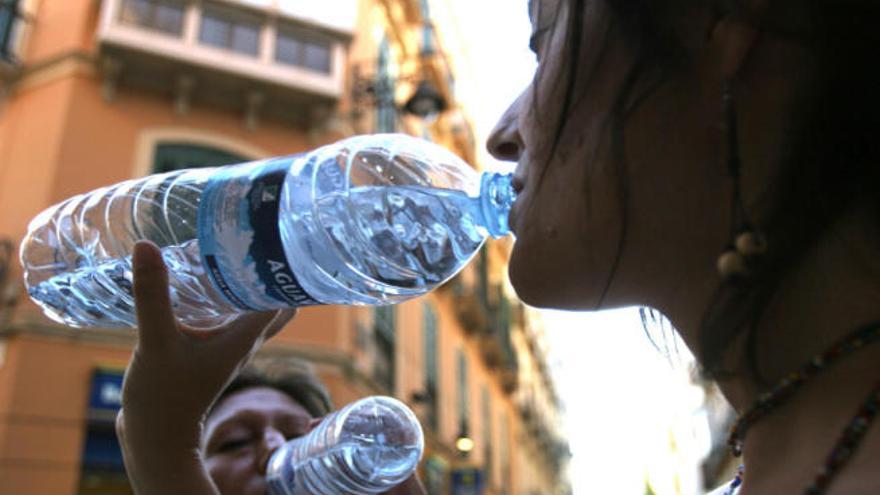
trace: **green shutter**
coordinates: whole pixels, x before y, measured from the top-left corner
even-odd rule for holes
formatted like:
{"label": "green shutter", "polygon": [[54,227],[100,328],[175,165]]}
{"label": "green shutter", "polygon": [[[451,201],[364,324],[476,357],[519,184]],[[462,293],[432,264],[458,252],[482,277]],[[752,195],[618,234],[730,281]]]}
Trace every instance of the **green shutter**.
{"label": "green shutter", "polygon": [[392,395],[395,391],[396,318],[394,306],[378,306],[373,308],[373,326],[376,349],[374,372],[375,379]]}
{"label": "green shutter", "polygon": [[459,424],[463,425],[467,423],[467,419],[469,415],[469,397],[467,385],[468,383],[468,364],[465,353],[460,349],[457,352],[457,367],[458,389]]}
{"label": "green shutter", "polygon": [[0,0],[0,60],[12,61],[11,47],[10,45],[15,24],[19,15],[19,0]]}
{"label": "green shutter", "polygon": [[184,143],[165,143],[157,145],[153,166],[153,173],[163,173],[182,169],[221,166],[245,162],[250,160],[239,155],[220,149]]}
{"label": "green shutter", "polygon": [[438,376],[439,372],[438,365],[437,328],[437,314],[429,303],[423,303],[424,365],[425,389],[429,402],[428,406],[429,410],[428,419],[429,426],[435,431],[439,429],[438,386]]}
{"label": "green shutter", "polygon": [[489,390],[487,386],[483,384],[481,392],[483,433],[484,477],[487,483],[491,480],[492,470],[492,439],[491,406]]}

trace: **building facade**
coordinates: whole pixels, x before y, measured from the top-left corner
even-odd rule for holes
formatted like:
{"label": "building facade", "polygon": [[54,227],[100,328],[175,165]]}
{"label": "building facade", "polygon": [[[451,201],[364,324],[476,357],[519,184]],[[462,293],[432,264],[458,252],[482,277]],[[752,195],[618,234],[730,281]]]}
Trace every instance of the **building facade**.
{"label": "building facade", "polygon": [[[454,72],[443,42],[444,27],[432,21],[431,2],[414,0],[63,0],[7,0],[0,2],[0,492],[14,494],[130,494],[112,428],[122,376],[134,339],[133,331],[101,329],[71,330],[48,321],[25,295],[16,251],[30,221],[39,211],[70,196],[135,177],[182,168],[220,165],[300,152],[358,133],[403,132],[435,140],[477,166],[476,139],[461,104],[456,101]],[[540,328],[512,295],[504,274],[509,244],[490,242],[464,272],[431,295],[390,308],[316,307],[305,310],[260,353],[312,366],[327,384],[338,406],[372,393],[394,394],[412,406],[423,422],[427,447],[421,473],[431,493],[554,494],[569,491],[563,472],[568,450],[558,427],[559,405],[548,373]],[[467,439],[474,444],[467,456],[455,447],[467,447]]]}

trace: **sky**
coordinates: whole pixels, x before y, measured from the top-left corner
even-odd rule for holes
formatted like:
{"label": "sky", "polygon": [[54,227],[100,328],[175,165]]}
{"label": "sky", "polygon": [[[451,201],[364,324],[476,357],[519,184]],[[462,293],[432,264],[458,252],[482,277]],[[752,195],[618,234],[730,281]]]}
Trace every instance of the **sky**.
{"label": "sky", "polygon": [[[700,408],[703,398],[702,391],[690,383],[689,374],[692,357],[684,346],[657,326],[648,329],[662,349],[654,347],[643,326],[636,308],[596,313],[541,311],[541,317],[548,332],[554,375],[566,409],[566,430],[573,454],[570,471],[575,494],[644,495],[646,479],[650,479],[656,495],[702,493],[697,462],[707,451],[709,442],[708,429]],[[438,25],[449,26],[441,17],[448,14],[459,30],[444,40],[452,51],[464,54],[465,63],[457,67],[457,92],[475,125],[478,138],[484,141],[495,122],[507,107],[529,83],[535,71],[535,59],[526,46],[530,31],[526,0],[446,0],[447,11],[438,8],[431,14],[439,17]],[[482,157],[483,164],[492,167],[497,165],[485,152]]]}

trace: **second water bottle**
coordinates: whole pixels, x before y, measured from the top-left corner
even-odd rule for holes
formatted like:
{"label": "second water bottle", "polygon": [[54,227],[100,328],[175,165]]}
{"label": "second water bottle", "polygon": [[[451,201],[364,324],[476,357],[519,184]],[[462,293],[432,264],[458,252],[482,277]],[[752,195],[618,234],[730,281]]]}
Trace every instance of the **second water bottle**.
{"label": "second water bottle", "polygon": [[390,397],[374,396],[355,402],[324,418],[320,424],[306,436],[292,440],[272,454],[266,469],[266,477],[270,495],[372,495],[383,493],[400,484],[414,473],[424,449],[423,433],[415,414],[403,403]]}

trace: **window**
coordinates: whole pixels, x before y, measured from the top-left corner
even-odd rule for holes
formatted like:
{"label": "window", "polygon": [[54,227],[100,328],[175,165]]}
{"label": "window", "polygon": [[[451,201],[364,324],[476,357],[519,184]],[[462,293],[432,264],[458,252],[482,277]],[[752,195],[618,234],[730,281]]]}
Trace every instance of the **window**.
{"label": "window", "polygon": [[290,30],[279,31],[276,39],[275,58],[278,62],[308,69],[316,72],[331,73],[331,52],[329,43],[316,40],[297,34]]}
{"label": "window", "polygon": [[154,158],[153,173],[161,173],[188,168],[195,168],[219,166],[245,162],[250,160],[238,155],[219,149],[185,143],[162,143],[157,146]]}
{"label": "window", "polygon": [[259,51],[260,25],[256,20],[250,19],[241,14],[237,14],[213,7],[206,7],[203,12],[201,26],[199,34],[199,41],[204,44],[251,56],[257,56]]}
{"label": "window", "polygon": [[509,493],[512,482],[512,475],[509,445],[509,428],[507,416],[501,413],[500,418],[500,443],[501,469],[501,493]]}
{"label": "window", "polygon": [[12,41],[14,38],[13,33],[16,27],[18,18],[20,17],[19,6],[19,0],[0,0],[0,60],[12,61]]}
{"label": "window", "polygon": [[477,287],[479,299],[484,308],[489,308],[489,277],[488,273],[489,269],[488,248],[485,244],[479,252],[477,262],[477,272],[478,276]]}
{"label": "window", "polygon": [[458,404],[459,426],[468,424],[469,408],[468,379],[468,364],[465,353],[460,349],[457,352],[457,362]]}
{"label": "window", "polygon": [[171,0],[123,0],[120,18],[123,23],[134,25],[174,35],[181,36],[183,29],[184,7],[182,3]]}
{"label": "window", "polygon": [[76,494],[81,495],[129,495],[133,493],[129,485],[124,468],[122,453],[115,432],[114,423],[120,404],[123,375],[122,371],[101,369],[96,369],[92,375],[84,443],[81,457],[79,486]]}
{"label": "window", "polygon": [[428,0],[421,0],[420,5],[423,19],[422,38],[422,54],[423,56],[435,54],[433,26]]}
{"label": "window", "polygon": [[423,303],[424,361],[425,391],[428,397],[428,425],[435,431],[439,430],[438,385],[438,372],[437,325],[437,317],[436,313],[429,303]]}
{"label": "window", "polygon": [[487,386],[483,385],[481,391],[481,405],[483,447],[484,471],[484,478],[488,483],[492,478],[493,468],[492,431],[490,394]]}
{"label": "window", "polygon": [[395,372],[396,322],[394,306],[378,306],[373,309],[374,322],[373,326],[376,345],[376,351],[374,371],[374,377],[391,395],[395,391]]}
{"label": "window", "polygon": [[395,99],[396,85],[390,70],[391,58],[390,47],[387,38],[383,38],[380,47],[377,62],[376,80],[375,83],[376,87],[381,89],[377,92],[376,113],[376,132],[383,133],[391,133],[396,131],[396,125],[397,111]]}

